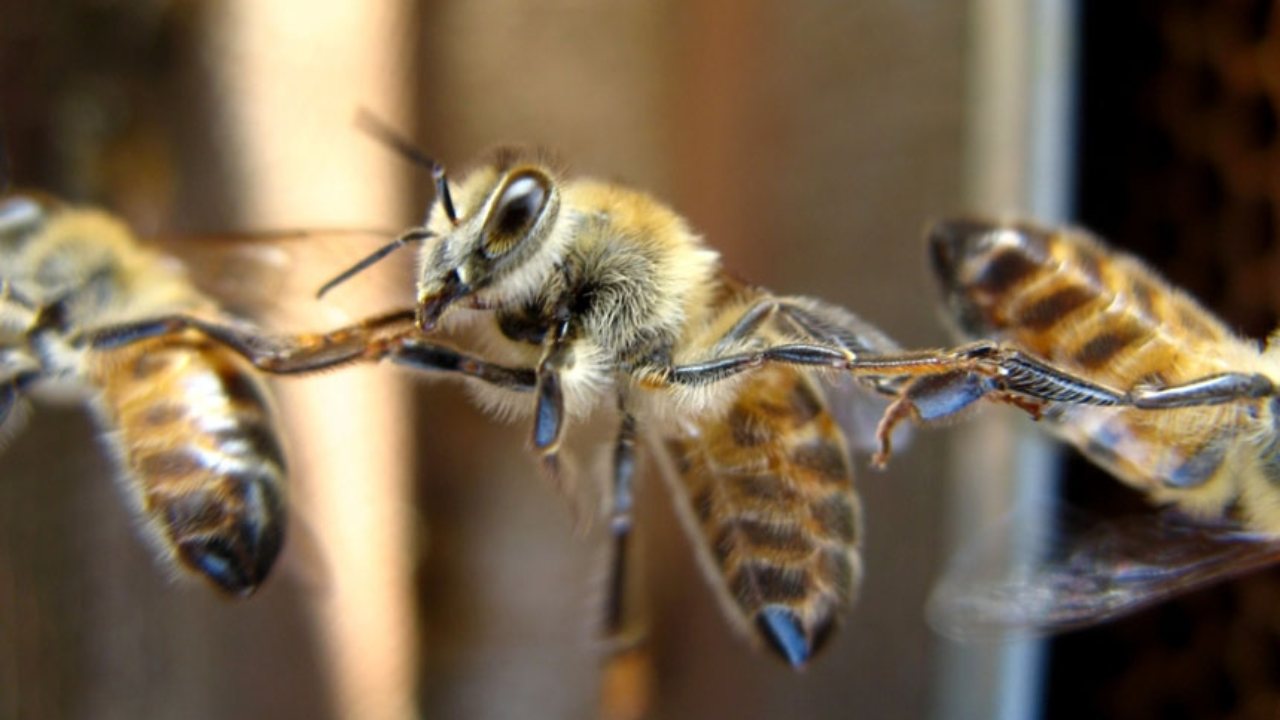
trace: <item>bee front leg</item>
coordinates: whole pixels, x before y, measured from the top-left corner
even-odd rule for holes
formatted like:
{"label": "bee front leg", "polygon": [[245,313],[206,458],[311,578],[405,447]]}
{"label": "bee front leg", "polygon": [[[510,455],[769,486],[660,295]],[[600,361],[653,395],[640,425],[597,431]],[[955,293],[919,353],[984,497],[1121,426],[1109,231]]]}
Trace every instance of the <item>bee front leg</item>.
{"label": "bee front leg", "polygon": [[560,468],[559,452],[564,426],[565,409],[561,373],[572,360],[572,348],[569,342],[570,324],[566,313],[548,335],[544,352],[536,371],[535,410],[531,441],[533,448],[539,455],[544,469],[562,492],[571,489],[564,486],[565,478]]}
{"label": "bee front leg", "polygon": [[413,326],[413,310],[402,310],[366,319],[356,324],[325,333],[290,335],[270,335],[250,326],[208,320],[190,315],[175,314],[94,329],[72,336],[72,343],[100,350],[109,350],[152,338],[174,335],[189,330],[197,332],[243,356],[259,369],[272,374],[305,374],[363,360],[379,359]]}
{"label": "bee front leg", "polygon": [[143,340],[193,330],[239,354],[264,373],[287,375],[312,373],[358,362],[375,362],[385,359],[413,369],[472,377],[492,385],[519,392],[533,391],[537,378],[532,368],[516,368],[495,364],[445,345],[426,341],[413,325],[414,311],[410,309],[373,317],[352,325],[325,333],[277,336],[264,334],[252,328],[214,322],[181,314],[94,330],[73,339],[78,343],[100,350],[107,350]]}

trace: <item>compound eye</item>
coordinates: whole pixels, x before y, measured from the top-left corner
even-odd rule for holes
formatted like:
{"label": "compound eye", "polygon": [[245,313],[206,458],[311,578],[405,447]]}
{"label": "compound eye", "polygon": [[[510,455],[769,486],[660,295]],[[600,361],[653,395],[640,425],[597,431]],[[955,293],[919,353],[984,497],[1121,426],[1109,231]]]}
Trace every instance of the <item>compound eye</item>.
{"label": "compound eye", "polygon": [[545,176],[534,172],[524,172],[511,177],[503,188],[486,224],[484,249],[487,256],[493,258],[506,254],[530,233],[546,206],[550,193],[549,181]]}

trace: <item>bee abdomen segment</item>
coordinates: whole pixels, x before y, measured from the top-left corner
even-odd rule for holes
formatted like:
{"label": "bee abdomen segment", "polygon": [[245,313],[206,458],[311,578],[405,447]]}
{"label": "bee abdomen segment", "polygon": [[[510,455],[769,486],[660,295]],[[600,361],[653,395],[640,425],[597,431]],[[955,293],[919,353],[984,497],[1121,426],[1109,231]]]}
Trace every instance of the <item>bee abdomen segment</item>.
{"label": "bee abdomen segment", "polygon": [[1275,486],[1280,483],[1280,462],[1276,462],[1274,357],[1233,334],[1228,326],[1132,256],[1111,249],[1083,231],[1042,229],[1026,225],[961,221],[939,224],[928,233],[934,268],[949,308],[965,330],[1018,349],[1039,367],[1003,363],[1002,387],[1052,401],[1043,414],[1053,431],[1081,449],[1092,460],[1158,503],[1175,505],[1192,517],[1225,516],[1228,508],[1238,507],[1248,527],[1274,533],[1280,524]]}
{"label": "bee abdomen segment", "polygon": [[228,350],[187,335],[161,337],[99,352],[91,372],[104,397],[98,407],[106,425],[116,429],[123,469],[123,488],[146,518],[145,526],[164,555],[230,595],[249,595],[265,580],[283,545],[285,522],[284,478],[285,460],[264,391],[248,366]]}
{"label": "bee abdomen segment", "polygon": [[702,549],[708,576],[729,609],[767,646],[795,668],[805,664],[821,646],[837,623],[840,612],[854,600],[861,575],[858,551],[861,529],[847,447],[813,380],[796,368],[772,366],[754,372],[724,416],[700,422],[697,432],[673,440],[668,446],[675,453],[695,541]]}
{"label": "bee abdomen segment", "polygon": [[170,495],[158,491],[148,498],[148,506],[153,514],[164,516],[166,526],[176,547],[179,562],[204,576],[225,592],[235,595],[249,594],[265,580],[283,543],[283,498],[279,495],[278,479],[267,475],[231,475],[221,476],[219,486]]}
{"label": "bee abdomen segment", "polygon": [[806,629],[802,620],[787,606],[766,606],[755,617],[755,627],[774,652],[781,656],[794,668],[802,668],[827,643],[835,624],[831,617],[826,618],[823,624],[811,630]]}
{"label": "bee abdomen segment", "polygon": [[1083,287],[1075,286],[1067,286],[1055,290],[1046,295],[1031,302],[1020,308],[1013,322],[1032,331],[1043,331],[1051,328],[1064,318],[1077,311],[1082,310],[1094,304],[1097,299],[1096,294]]}
{"label": "bee abdomen segment", "polygon": [[1086,370],[1098,371],[1108,367],[1122,354],[1135,348],[1145,339],[1151,335],[1149,330],[1130,323],[1119,323],[1113,326],[1097,328],[1097,332],[1082,343],[1072,356],[1075,365]]}

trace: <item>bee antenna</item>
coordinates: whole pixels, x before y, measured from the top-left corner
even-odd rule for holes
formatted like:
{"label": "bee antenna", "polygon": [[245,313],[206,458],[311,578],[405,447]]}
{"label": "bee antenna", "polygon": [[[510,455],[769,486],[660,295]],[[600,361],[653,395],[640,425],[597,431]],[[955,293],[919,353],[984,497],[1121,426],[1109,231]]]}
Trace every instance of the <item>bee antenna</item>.
{"label": "bee antenna", "polygon": [[324,284],[317,292],[316,297],[319,299],[336,287],[385,258],[398,249],[412,242],[420,242],[435,236],[433,232],[425,230],[414,230],[403,234],[390,243],[383,246]]}
{"label": "bee antenna", "polygon": [[456,225],[458,220],[448,184],[444,166],[424,153],[401,133],[366,108],[361,107],[357,111],[355,122],[356,127],[412,163],[427,169],[431,173],[436,186],[436,193],[443,205],[446,215],[451,222]]}

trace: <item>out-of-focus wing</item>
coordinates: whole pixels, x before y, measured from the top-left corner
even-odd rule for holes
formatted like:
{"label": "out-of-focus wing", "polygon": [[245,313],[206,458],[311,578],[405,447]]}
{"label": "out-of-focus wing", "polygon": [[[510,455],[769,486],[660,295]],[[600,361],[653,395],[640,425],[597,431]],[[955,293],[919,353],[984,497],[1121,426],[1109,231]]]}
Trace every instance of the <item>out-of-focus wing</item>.
{"label": "out-of-focus wing", "polygon": [[757,370],[741,387],[726,416],[688,424],[673,431],[658,450],[667,455],[673,494],[709,581],[716,590],[728,615],[794,666],[804,665],[826,640],[837,621],[837,614],[854,600],[861,577],[859,504],[853,491],[852,470],[843,434],[829,413],[819,387],[808,374],[791,367],[773,366]]}
{"label": "out-of-focus wing", "polygon": [[960,640],[998,640],[1070,630],[1110,620],[1195,589],[1280,561],[1280,539],[1244,533],[1233,527],[1196,525],[1165,512],[1140,515],[1104,523],[1060,510],[1030,527],[1016,513],[981,543],[957,555],[931,596],[928,612],[931,624],[941,634]]}
{"label": "out-of-focus wing", "polygon": [[288,329],[318,329],[412,305],[414,281],[412,271],[415,248],[408,247],[363,271],[319,300],[316,296],[321,285],[389,242],[394,234],[371,230],[335,229],[255,232],[209,236],[155,239],[152,244],[184,265],[192,282],[230,314]]}
{"label": "out-of-focus wing", "polygon": [[[778,299],[788,310],[775,316],[770,329],[773,335],[804,341],[815,341],[847,350],[856,354],[887,354],[899,352],[902,348],[877,327],[841,307],[809,298],[792,296]],[[821,380],[830,411],[844,429],[847,437],[855,450],[870,453],[880,450],[876,432],[881,419],[895,398],[901,378],[887,377],[868,381],[857,381],[845,374],[826,372],[816,376]],[[907,447],[912,427],[902,423],[893,432],[893,446],[900,450]]]}

